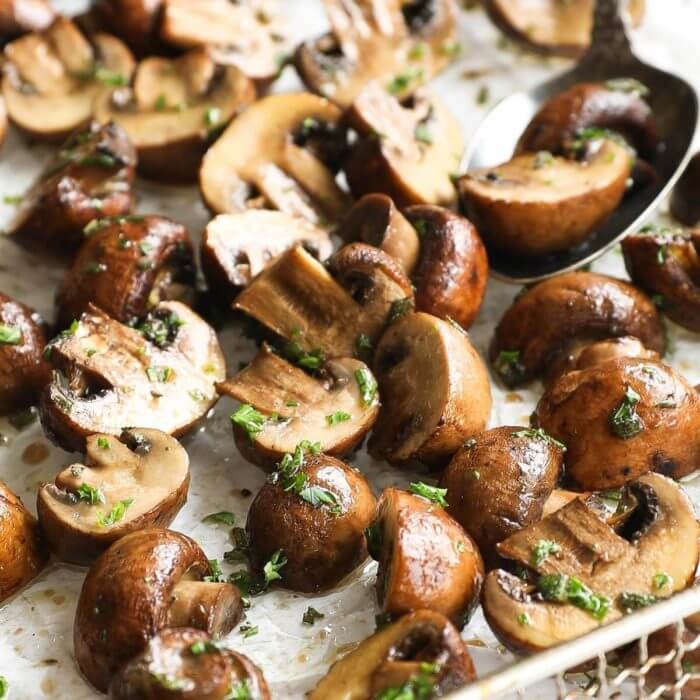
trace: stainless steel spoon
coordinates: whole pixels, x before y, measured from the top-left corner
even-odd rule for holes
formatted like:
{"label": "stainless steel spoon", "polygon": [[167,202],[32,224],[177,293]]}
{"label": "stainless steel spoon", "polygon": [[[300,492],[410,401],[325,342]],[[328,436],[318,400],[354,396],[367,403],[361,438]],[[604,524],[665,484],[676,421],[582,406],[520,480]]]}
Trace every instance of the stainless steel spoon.
{"label": "stainless steel spoon", "polygon": [[572,70],[526,92],[517,93],[505,99],[492,109],[471,140],[462,162],[462,172],[479,168],[492,167],[510,159],[520,136],[532,117],[544,101],[577,83],[588,81],[604,81],[616,78],[634,78],[650,89],[649,101],[657,118],[660,145],[653,163],[659,176],[657,182],[630,193],[612,215],[581,245],[561,253],[529,259],[489,250],[490,268],[496,277],[512,283],[529,283],[581,266],[593,260],[627,234],[640,226],[678,179],[690,156],[690,150],[698,121],[698,97],[692,86],[680,78],[642,62],[633,53],[620,10],[620,0],[597,0],[590,48]]}

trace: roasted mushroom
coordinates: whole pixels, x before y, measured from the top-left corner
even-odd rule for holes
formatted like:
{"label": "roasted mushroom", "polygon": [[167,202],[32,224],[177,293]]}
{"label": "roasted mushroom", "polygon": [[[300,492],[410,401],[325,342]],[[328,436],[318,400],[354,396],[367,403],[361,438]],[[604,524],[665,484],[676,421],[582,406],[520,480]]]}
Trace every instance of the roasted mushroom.
{"label": "roasted mushroom", "polygon": [[467,441],[452,459],[442,478],[442,485],[447,488],[448,513],[460,523],[474,540],[489,569],[500,563],[495,545],[515,532],[541,519],[545,505],[559,479],[562,468],[564,447],[544,432],[525,428],[504,426],[486,431]]}
{"label": "roasted mushroom", "polygon": [[490,358],[495,371],[508,386],[515,386],[544,373],[558,357],[569,352],[578,343],[625,336],[632,336],[639,339],[647,349],[663,353],[665,346],[664,333],[658,313],[652,301],[630,284],[607,276],[588,272],[574,272],[558,275],[526,290],[517,297],[503,315],[496,328],[490,349]]}
{"label": "roasted mushroom", "polygon": [[347,122],[359,135],[345,160],[344,169],[351,190],[354,196],[377,192],[391,196],[399,207],[415,204],[450,204],[455,200],[456,194],[451,175],[457,170],[463,149],[461,127],[438,98],[424,90],[418,91],[403,105],[376,82],[364,88],[352,105],[347,115]]}
{"label": "roasted mushroom", "polygon": [[695,226],[700,224],[700,153],[696,153],[688,164],[673,190],[670,205],[670,210],[673,217],[680,222],[688,226]]}
{"label": "roasted mushroom", "polygon": [[139,172],[155,179],[170,181],[195,181],[199,167],[213,132],[225,127],[231,119],[255,99],[255,90],[250,80],[235,67],[219,67],[205,50],[198,49],[172,60],[153,56],[139,62],[131,88],[117,87],[110,91],[106,90],[98,97],[95,108],[95,117],[102,122],[114,121],[126,131],[138,153]]}
{"label": "roasted mushroom", "polygon": [[240,451],[247,459],[268,469],[280,461],[286,453],[292,453],[298,443],[310,437],[319,444],[321,450],[328,455],[341,456],[349,453],[359,445],[374,423],[379,410],[379,402],[374,378],[368,367],[361,361],[349,357],[326,361],[314,355],[307,355],[301,360],[318,368],[319,376],[315,378],[273,352],[266,344],[252,362],[234,377],[217,385],[218,391],[239,401],[244,405],[232,415],[235,441]]}
{"label": "roasted mushroom", "polygon": [[84,242],[66,275],[56,297],[57,321],[60,328],[67,327],[93,304],[115,320],[132,325],[163,300],[191,301],[193,295],[194,275],[192,244],[185,228],[172,220],[158,216],[131,216],[112,219],[98,219],[87,226]]}
{"label": "roasted mushroom", "polygon": [[[384,692],[403,691],[404,697],[417,697],[414,691],[419,687],[431,697],[437,697],[459,688],[475,680],[476,675],[471,658],[457,630],[445,617],[433,611],[422,610],[408,614],[378,631],[341,659],[333,664],[326,675],[308,695],[309,700],[345,699],[364,700],[381,696]],[[386,697],[401,697],[397,693]]]}
{"label": "roasted mushroom", "polygon": [[315,224],[338,220],[349,206],[347,195],[338,187],[332,167],[338,165],[338,152],[343,152],[346,135],[340,124],[341,111],[325,99],[306,93],[267,96],[259,100],[235,119],[205,155],[200,172],[199,182],[205,204],[216,213],[231,213],[243,211],[247,208],[271,208],[304,218]]}
{"label": "roasted mushroom", "polygon": [[368,446],[370,453],[378,459],[385,459],[398,466],[417,461],[433,467],[444,466],[467,438],[481,431],[486,427],[491,412],[491,392],[486,368],[465,332],[451,323],[425,313],[409,313],[392,323],[382,337],[375,351],[374,364],[382,406]]}
{"label": "roasted mushroom", "polygon": [[119,436],[124,427],[133,426],[158,429],[169,434],[181,435],[217,401],[215,383],[225,378],[225,361],[213,329],[185,305],[175,301],[158,303],[136,328],[130,328],[110,318],[94,306],[89,306],[87,311],[48,346],[46,354],[55,370],[52,382],[46,386],[41,397],[40,414],[43,427],[55,442],[69,451],[84,451],[86,436],[96,433]]}
{"label": "roasted mushroom", "polygon": [[40,539],[40,533],[37,521],[25,507],[21,501],[4,482],[0,481],[0,603],[37,576],[46,564],[48,557],[48,550]]}
{"label": "roasted mushroom", "polygon": [[7,113],[4,100],[0,94],[0,148],[5,140],[7,134],[8,124]]}
{"label": "roasted mushroom", "polygon": [[374,516],[376,501],[368,483],[362,474],[338,459],[319,453],[318,446],[307,442],[300,445],[278,465],[278,469],[256,495],[248,513],[246,527],[249,539],[250,561],[254,571],[261,574],[265,565],[278,550],[283,553],[286,563],[280,573],[282,587],[305,593],[323,591],[335,586],[367,558],[364,532]]}
{"label": "roasted mushroom", "polygon": [[0,5],[0,42],[27,32],[39,32],[49,28],[57,15],[48,0],[4,0]]}
{"label": "roasted mushroom", "polygon": [[93,121],[84,129],[73,134],[63,145],[53,162],[47,167],[24,197],[15,217],[8,227],[8,237],[35,252],[71,256],[84,240],[84,228],[97,217],[126,217],[134,206],[134,196],[131,190],[136,162],[135,152],[123,130],[114,124],[100,125]]}
{"label": "roasted mushroom", "polygon": [[[612,622],[630,610],[685,588],[692,581],[698,560],[698,536],[700,532],[690,500],[678,485],[660,475],[649,474],[629,484],[624,495],[632,498],[637,506],[616,532],[580,499],[576,499],[542,520],[512,535],[497,547],[500,554],[530,571],[526,581],[502,570],[491,571],[486,578],[482,598],[484,613],[493,631],[507,647],[517,652],[538,651],[586,633],[602,623]],[[667,582],[661,589],[656,585],[661,573]]]}
{"label": "roasted mushroom", "polygon": [[96,13],[102,23],[106,24],[111,31],[122,39],[139,55],[143,55],[155,52],[160,48],[158,36],[162,12],[163,0],[100,0],[95,6]]}
{"label": "roasted mushroom", "polygon": [[110,35],[98,33],[89,41],[70,20],[59,16],[44,32],[28,34],[11,42],[4,49],[6,61],[2,89],[10,119],[21,129],[37,139],[52,141],[64,139],[70,132],[87,124],[93,113],[93,105],[97,96],[106,84],[127,84],[134,68],[133,58],[124,44]]}
{"label": "roasted mushroom", "polygon": [[239,620],[242,612],[240,593],[234,585],[207,580],[212,574],[206,555],[196,543],[185,535],[166,529],[152,528],[133,532],[116,541],[94,562],[84,581],[78,602],[74,626],[74,654],[80,670],[92,685],[105,693],[113,675],[123,664],[144,650],[152,637],[165,628],[188,627],[202,630],[215,637],[226,635]]}
{"label": "roasted mushroom", "polygon": [[188,628],[162,630],[148,642],[148,646],[119,670],[109,686],[109,700],[172,700],[174,690],[178,697],[190,700],[231,700],[235,698],[250,700],[270,700],[270,695],[265,680],[259,668],[245,656],[213,641],[209,635],[202,631]]}
{"label": "roasted mushroom", "polygon": [[189,484],[189,459],[186,452],[175,439],[157,430],[143,429],[128,429],[118,439],[109,435],[91,435],[86,440],[86,458],[84,462],[69,465],[58,474],[54,482],[43,486],[38,492],[37,507],[40,526],[52,550],[63,560],[78,564],[87,564],[114,542],[130,532],[148,527],[167,527],[186,502]]}

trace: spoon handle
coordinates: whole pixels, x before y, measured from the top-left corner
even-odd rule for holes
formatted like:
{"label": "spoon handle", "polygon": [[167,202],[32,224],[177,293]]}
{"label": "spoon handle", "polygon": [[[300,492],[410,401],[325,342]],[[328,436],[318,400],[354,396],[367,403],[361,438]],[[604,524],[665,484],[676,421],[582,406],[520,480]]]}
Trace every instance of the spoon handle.
{"label": "spoon handle", "polygon": [[625,63],[634,58],[624,19],[622,13],[626,5],[625,0],[596,0],[590,48],[582,58],[582,62],[608,63],[621,62]]}

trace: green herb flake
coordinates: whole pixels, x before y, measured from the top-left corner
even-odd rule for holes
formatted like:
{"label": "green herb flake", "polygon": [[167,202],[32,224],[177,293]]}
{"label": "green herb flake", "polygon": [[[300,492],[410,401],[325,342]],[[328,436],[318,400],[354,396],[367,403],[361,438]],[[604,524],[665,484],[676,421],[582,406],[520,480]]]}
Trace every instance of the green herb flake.
{"label": "green herb flake", "polygon": [[538,567],[548,559],[551,554],[555,554],[561,551],[560,545],[550,540],[540,539],[533,548],[531,556],[530,562],[533,567]]}
{"label": "green herb flake", "polygon": [[254,636],[258,634],[259,630],[258,626],[253,626],[249,624],[244,624],[239,628],[239,632],[243,635],[244,638],[248,638]]}
{"label": "green herb flake", "polygon": [[567,448],[563,443],[549,435],[541,428],[529,428],[531,429],[526,429],[513,433],[513,436],[519,438],[527,438],[546,442],[557,447],[565,452]]}
{"label": "green herb flake", "polygon": [[172,369],[168,367],[149,366],[146,370],[146,374],[150,382],[155,382],[164,383],[168,381],[172,374]]}
{"label": "green herb flake", "polygon": [[457,41],[449,41],[443,43],[441,47],[441,53],[451,59],[458,57],[462,53],[463,47],[461,43]]}
{"label": "green herb flake", "polygon": [[628,385],[620,405],[611,412],[609,419],[610,425],[613,433],[622,439],[626,440],[636,435],[640,432],[644,430],[644,424],[641,418],[637,413],[635,408],[640,400],[641,396]]}
{"label": "green herb flake", "polygon": [[246,679],[233,683],[230,688],[224,700],[252,700],[253,696],[252,695]]}
{"label": "green herb flake", "polygon": [[107,515],[103,514],[98,515],[97,521],[100,526],[105,527],[111,526],[122,520],[127,510],[133,502],[133,498],[128,498],[118,502]]}
{"label": "green herb flake", "polygon": [[661,572],[654,575],[653,579],[653,584],[655,589],[661,589],[668,586],[670,587],[672,585],[673,581],[672,577],[668,574],[663,572]]}
{"label": "green herb flake", "polygon": [[517,620],[518,624],[522,626],[527,626],[531,625],[531,620],[528,614],[526,613],[520,613],[522,614],[518,615]]}
{"label": "green herb flake", "polygon": [[151,676],[159,685],[167,690],[175,690],[173,691],[183,690],[188,686],[185,680],[169,674],[163,673],[151,673]]}
{"label": "green herb flake", "polygon": [[601,621],[606,617],[610,607],[610,601],[607,597],[593,593],[590,588],[577,578],[559,574],[547,574],[539,577],[536,585],[537,589],[544,599],[548,601],[571,604],[591,614],[596,620]]}
{"label": "green herb flake", "polygon": [[88,263],[83,267],[83,271],[88,274],[97,274],[105,272],[108,269],[106,264],[94,261]]}
{"label": "green herb flake", "polygon": [[426,47],[425,43],[417,43],[412,46],[409,50],[407,55],[410,60],[421,60],[425,57]]}
{"label": "green herb flake", "polygon": [[314,608],[309,606],[303,615],[302,620],[302,624],[309,626],[313,626],[317,620],[323,619],[326,616],[322,613],[321,613]]}
{"label": "green herb flake", "polygon": [[204,122],[206,126],[210,129],[214,128],[219,124],[221,117],[221,110],[216,107],[211,107],[206,110],[204,117]]}
{"label": "green herb flake", "polygon": [[14,206],[21,204],[25,196],[22,195],[4,195],[3,200],[4,204]]}
{"label": "green herb flake", "polygon": [[634,94],[639,97],[646,98],[650,93],[649,88],[640,81],[636,79],[627,77],[605,80],[605,85],[609,90]]}
{"label": "green herb flake", "polygon": [[387,91],[393,95],[398,95],[407,90],[412,83],[422,81],[424,76],[424,72],[422,68],[410,68],[395,75],[387,85]]}
{"label": "green herb flake", "polygon": [[413,310],[413,299],[409,298],[402,299],[393,301],[390,307],[388,318],[388,323],[393,323]]}
{"label": "green herb flake", "polygon": [[225,552],[223,556],[225,561],[232,562],[242,562],[248,559],[249,548],[250,544],[248,534],[244,527],[234,527],[231,532],[234,543],[234,548]]}
{"label": "green herb flake", "polygon": [[375,700],[427,700],[434,697],[437,693],[437,676],[440,670],[437,664],[422,662],[419,667],[418,673],[414,674],[406,681],[398,686],[386,688],[375,695]]}
{"label": "green herb flake", "polygon": [[354,371],[354,376],[357,383],[362,401],[367,406],[372,406],[378,402],[378,386],[376,380],[371,372],[368,368],[362,367]]}
{"label": "green herb flake", "polygon": [[236,425],[244,429],[249,439],[253,439],[256,435],[262,431],[268,419],[263,414],[258,411],[250,404],[243,404],[230,416],[230,420]]}
{"label": "green herb flake", "polygon": [[418,142],[430,145],[433,143],[433,137],[428,124],[425,122],[419,122],[416,126],[414,130],[414,137]]}
{"label": "green herb flake", "polygon": [[265,585],[269,585],[273,581],[282,579],[282,576],[279,571],[287,564],[287,560],[284,556],[282,550],[277,550],[266,563],[263,568],[263,572]]}
{"label": "green herb flake", "polygon": [[411,482],[409,488],[410,492],[414,494],[422,497],[442,507],[447,507],[448,503],[446,499],[447,489],[429,485],[422,482]]}
{"label": "green herb flake", "polygon": [[667,253],[667,249],[666,245],[658,245],[656,257],[658,265],[662,265],[666,261]]}
{"label": "green herb flake", "polygon": [[180,328],[186,323],[173,312],[169,312],[164,315],[161,313],[153,312],[148,314],[142,323],[135,328],[146,338],[158,347],[162,348],[174,340]]}
{"label": "green herb flake", "polygon": [[149,255],[153,251],[154,247],[152,243],[144,240],[139,243],[139,249],[142,255]]}
{"label": "green herb flake", "polygon": [[545,167],[553,164],[554,158],[551,152],[544,150],[536,153],[533,163],[533,167],[536,169],[541,169]]}
{"label": "green herb flake", "polygon": [[20,327],[3,324],[0,324],[0,344],[16,345],[21,343],[23,339],[23,335]]}
{"label": "green herb flake", "polygon": [[285,406],[294,408],[299,406],[300,405],[298,401],[291,399],[285,401]]}
{"label": "green herb flake", "polygon": [[482,85],[479,90],[476,96],[476,101],[478,105],[485,105],[489,101],[490,95],[490,91],[488,85]]}
{"label": "green herb flake", "polygon": [[7,694],[8,687],[8,683],[5,677],[4,676],[0,676],[0,698],[5,698]]}
{"label": "green herb flake", "polygon": [[510,385],[519,382],[524,376],[525,370],[520,361],[520,350],[501,350],[494,363],[494,367],[496,371],[506,383]]}
{"label": "green herb flake", "polygon": [[326,416],[326,421],[329,426],[333,426],[350,420],[352,416],[348,413],[343,411],[338,411],[334,413]]}
{"label": "green herb flake", "polygon": [[111,87],[122,87],[128,84],[124,75],[119,73],[102,68],[97,68],[94,75],[95,79],[105,85]]}
{"label": "green herb flake", "polygon": [[108,438],[103,436],[99,436],[97,439],[97,443],[98,447],[102,450],[109,450],[110,448],[110,443]]}
{"label": "green herb flake", "polygon": [[160,94],[157,98],[154,103],[154,109],[157,111],[163,111],[167,109],[167,99],[164,94]]}
{"label": "green herb flake", "polygon": [[195,656],[198,656],[203,654],[212,653],[218,651],[218,646],[213,642],[209,640],[201,640],[195,642],[190,645],[190,653]]}
{"label": "green herb flake", "polygon": [[85,483],[81,483],[78,487],[75,492],[79,500],[87,503],[90,505],[95,505],[105,503],[105,497],[101,489],[93,487]]}
{"label": "green herb flake", "polygon": [[618,596],[617,601],[618,605],[626,612],[629,612],[643,608],[658,602],[659,598],[656,596],[651,594],[647,594],[623,592]]}
{"label": "green herb flake", "polygon": [[227,511],[220,511],[205,516],[202,520],[203,523],[223,524],[229,526],[235,525],[236,518],[234,513]]}

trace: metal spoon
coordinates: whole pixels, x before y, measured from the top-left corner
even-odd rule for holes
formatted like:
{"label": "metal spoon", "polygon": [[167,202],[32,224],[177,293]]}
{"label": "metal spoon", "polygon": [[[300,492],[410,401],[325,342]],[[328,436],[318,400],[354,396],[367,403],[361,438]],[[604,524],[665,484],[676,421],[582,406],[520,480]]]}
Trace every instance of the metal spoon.
{"label": "metal spoon", "polygon": [[620,0],[597,0],[590,48],[572,70],[526,92],[517,93],[505,99],[492,109],[474,135],[462,161],[462,172],[480,168],[492,167],[509,160],[524,129],[543,102],[577,83],[591,81],[595,82],[624,77],[638,80],[650,89],[649,100],[657,121],[660,145],[653,163],[659,176],[657,182],[629,193],[611,216],[583,244],[565,252],[529,259],[489,250],[490,266],[495,276],[508,282],[529,283],[584,265],[599,256],[623,237],[640,226],[676,182],[687,163],[698,120],[698,97],[692,86],[680,78],[642,62],[633,53],[623,20],[620,15]]}

